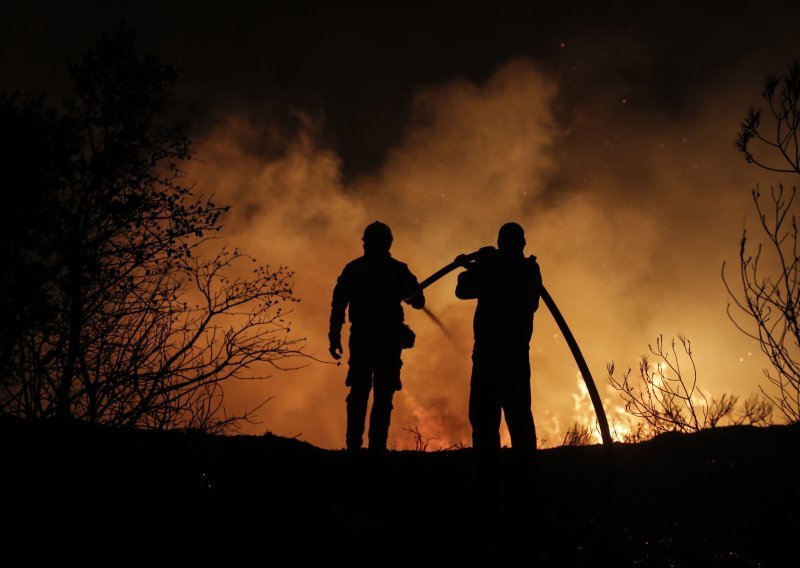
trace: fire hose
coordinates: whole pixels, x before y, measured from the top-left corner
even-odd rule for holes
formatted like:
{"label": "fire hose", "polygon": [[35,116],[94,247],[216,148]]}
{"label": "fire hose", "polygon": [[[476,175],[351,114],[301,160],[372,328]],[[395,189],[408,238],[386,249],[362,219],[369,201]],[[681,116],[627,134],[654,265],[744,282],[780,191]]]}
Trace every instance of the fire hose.
{"label": "fire hose", "polygon": [[[540,296],[552,315],[565,339],[577,365],[584,381],[595,411],[603,443],[607,447],[611,448],[612,440],[607,419],[600,396],[587,364],[577,343],[561,312],[546,288],[542,285],[540,292]],[[484,249],[466,255],[462,255],[455,261],[445,266],[431,275],[420,283],[420,289],[424,289],[459,267],[464,267],[477,259]]]}

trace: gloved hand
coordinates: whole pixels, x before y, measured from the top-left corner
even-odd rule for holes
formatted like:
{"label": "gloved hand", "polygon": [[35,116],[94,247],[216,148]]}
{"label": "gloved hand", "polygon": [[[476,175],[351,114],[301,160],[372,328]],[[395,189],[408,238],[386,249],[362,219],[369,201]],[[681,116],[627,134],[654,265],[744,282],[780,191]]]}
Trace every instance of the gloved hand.
{"label": "gloved hand", "polygon": [[460,254],[454,259],[454,263],[459,266],[466,268],[468,267],[470,263],[470,259],[468,255],[464,254]]}
{"label": "gloved hand", "polygon": [[413,295],[403,300],[406,303],[417,309],[421,309],[425,304],[425,299],[422,290]]}
{"label": "gloved hand", "polygon": [[476,252],[468,255],[464,254],[460,254],[454,259],[454,263],[461,267],[468,268],[473,262],[496,252],[495,248],[491,246],[484,246]]}
{"label": "gloved hand", "polygon": [[329,334],[329,351],[332,357],[336,360],[341,359],[343,353],[343,349],[341,341],[341,336],[338,334]]}

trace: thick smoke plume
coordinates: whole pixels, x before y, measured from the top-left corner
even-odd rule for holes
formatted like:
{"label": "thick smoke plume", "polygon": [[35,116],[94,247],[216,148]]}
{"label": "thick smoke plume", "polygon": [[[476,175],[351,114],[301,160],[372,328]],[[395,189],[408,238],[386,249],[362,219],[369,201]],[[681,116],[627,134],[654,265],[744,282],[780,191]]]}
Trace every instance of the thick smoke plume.
{"label": "thick smoke plume", "polygon": [[[343,264],[360,255],[363,226],[379,218],[394,230],[393,256],[407,263],[420,280],[461,254],[495,242],[499,225],[514,220],[526,227],[527,253],[538,256],[546,285],[568,320],[611,410],[619,404],[606,385],[605,364],[615,359],[618,367],[632,366],[660,332],[669,337],[680,331],[692,338],[703,388],[712,394],[732,392],[746,395],[756,389],[763,360],[725,318],[726,296],[718,273],[723,259],[734,260],[744,219],[750,212],[747,196],[759,173],[746,168],[733,150],[732,139],[742,111],[754,100],[752,91],[736,87],[734,97],[701,99],[692,114],[674,117],[653,113],[619,82],[606,91],[570,95],[575,108],[563,109],[564,81],[542,71],[531,60],[517,59],[502,66],[483,84],[457,80],[428,88],[416,96],[405,137],[389,154],[380,172],[343,183],[339,156],[319,143],[318,123],[299,113],[300,132],[281,143],[279,155],[260,151],[276,135],[269,118],[244,111],[227,117],[200,138],[190,176],[218,200],[233,205],[223,236],[264,263],[287,265],[295,271],[296,292],[302,300],[291,316],[295,335],[308,337],[308,352],[326,360],[330,295]],[[450,275],[426,291],[428,306],[450,332],[450,339],[423,313],[406,308],[407,319],[418,334],[416,348],[404,352],[403,389],[396,397],[389,443],[401,448],[413,447],[414,437],[402,428],[418,429],[435,449],[471,440],[467,416],[474,303],[454,298],[455,275]],[[231,407],[251,407],[267,396],[278,395],[259,412],[262,423],[248,428],[302,438],[325,448],[341,448],[344,443],[346,366],[311,362],[299,371],[275,373],[269,381],[235,384],[226,391]],[[544,305],[537,313],[531,347],[533,407],[540,444],[557,445],[572,422],[593,420],[576,379],[577,368]],[[743,85],[758,85],[749,75]]]}

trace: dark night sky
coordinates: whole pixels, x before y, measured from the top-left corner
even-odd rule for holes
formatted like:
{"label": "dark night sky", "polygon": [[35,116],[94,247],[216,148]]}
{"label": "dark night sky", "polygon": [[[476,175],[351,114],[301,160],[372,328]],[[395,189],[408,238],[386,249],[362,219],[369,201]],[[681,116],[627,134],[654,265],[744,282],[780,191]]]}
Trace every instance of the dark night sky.
{"label": "dark night sky", "polygon": [[168,2],[170,3],[2,2],[4,16],[0,22],[0,91],[58,92],[65,79],[65,58],[78,58],[102,30],[110,30],[124,18],[138,29],[142,47],[166,59],[179,58],[182,71],[176,109],[197,130],[220,115],[244,107],[265,113],[293,128],[287,110],[301,108],[323,120],[325,141],[341,154],[346,175],[375,170],[401,135],[413,94],[427,85],[455,78],[483,81],[500,65],[515,56],[531,56],[562,83],[561,110],[591,103],[591,95],[616,82],[624,82],[636,104],[679,115],[690,111],[699,91],[743,63],[772,57],[779,66],[798,51],[797,26],[800,10],[795,2],[773,2],[757,10],[677,2],[635,3],[557,2],[468,3],[446,2]]}

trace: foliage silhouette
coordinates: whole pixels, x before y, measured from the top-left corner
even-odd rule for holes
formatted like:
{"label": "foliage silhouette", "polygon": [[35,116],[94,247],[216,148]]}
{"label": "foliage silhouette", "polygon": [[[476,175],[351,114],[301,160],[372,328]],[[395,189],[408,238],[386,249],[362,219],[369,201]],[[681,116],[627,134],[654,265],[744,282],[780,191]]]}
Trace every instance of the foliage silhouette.
{"label": "foliage silhouette", "polygon": [[593,431],[591,427],[587,425],[576,422],[566,431],[562,445],[565,446],[586,446],[593,443]]}
{"label": "foliage silhouette", "polygon": [[282,358],[300,353],[300,341],[289,338],[283,303],[294,301],[290,271],[245,265],[254,261],[235,250],[214,251],[212,239],[220,229],[220,215],[227,210],[184,184],[180,164],[190,159],[190,142],[180,128],[167,124],[165,117],[177,69],[150,55],[138,56],[133,32],[125,26],[104,37],[79,61],[68,64],[72,89],[61,109],[47,108],[42,101],[6,95],[0,99],[0,177],[7,186],[13,212],[0,246],[9,266],[0,282],[3,323],[0,340],[0,414],[28,417],[61,417],[108,424],[154,428],[223,428],[241,418],[224,415],[222,381],[250,375],[249,367],[259,363],[277,364]]}
{"label": "foliage silhouette", "polygon": [[772,404],[754,394],[746,400],[741,410],[738,409],[739,396],[724,393],[718,398],[708,398],[698,386],[697,371],[690,340],[679,334],[680,354],[673,337],[669,348],[664,345],[663,337],[659,336],[654,347],[649,344],[650,355],[656,357],[652,362],[649,355],[643,355],[640,361],[638,377],[634,377],[630,368],[619,379],[615,374],[615,365],[612,361],[607,367],[609,382],[624,401],[626,413],[643,422],[634,426],[626,441],[642,441],[662,432],[695,432],[727,423],[739,425],[767,425],[771,423]]}
{"label": "foliage silhouette", "polygon": [[414,440],[414,451],[423,452],[428,452],[430,441],[439,440],[435,437],[427,437],[420,431],[418,425],[413,428],[405,427],[402,430],[411,434]]}
{"label": "foliage silhouette", "polygon": [[[781,183],[771,187],[766,199],[757,185],[751,192],[765,243],[757,243],[754,253],[749,245],[747,231],[743,231],[739,252],[738,283],[734,284],[726,275],[726,263],[722,268],[722,278],[731,301],[728,306],[729,317],[740,331],[756,341],[773,366],[771,370],[765,369],[764,374],[774,389],[762,390],[789,422],[800,422],[800,327],[797,322],[800,311],[800,254],[796,208],[797,186],[788,189]],[[783,74],[767,76],[762,94],[768,109],[766,115],[759,109],[751,108],[741,125],[735,145],[748,162],[770,172],[800,175],[800,63],[794,61]],[[740,322],[736,314],[744,315],[748,323]]]}

